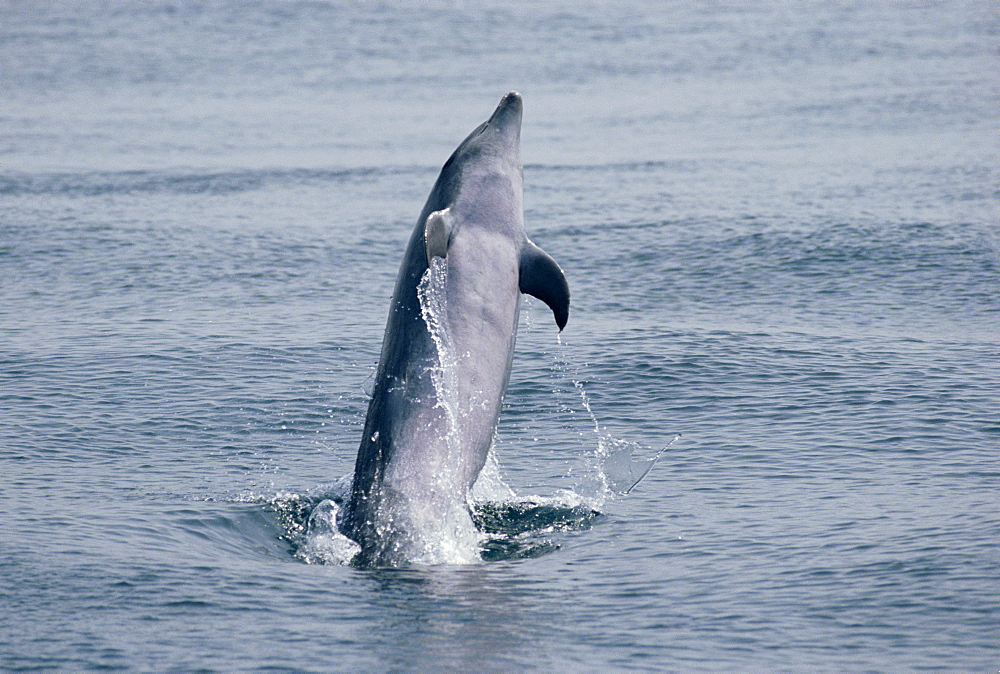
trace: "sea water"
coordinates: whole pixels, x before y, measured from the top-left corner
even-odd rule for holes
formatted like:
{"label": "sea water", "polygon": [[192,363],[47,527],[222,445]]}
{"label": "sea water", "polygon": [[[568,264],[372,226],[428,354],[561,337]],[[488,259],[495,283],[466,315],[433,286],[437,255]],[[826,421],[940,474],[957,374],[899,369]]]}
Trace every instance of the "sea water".
{"label": "sea water", "polygon": [[[550,671],[997,669],[1000,664],[1000,155],[998,149],[1000,12],[988,2],[669,3],[465,2],[196,2],[0,2],[0,669]],[[562,264],[573,294],[569,325],[559,337],[546,306],[527,300],[487,492],[473,516],[487,539],[478,563],[367,571],[308,553],[307,544],[334,534],[324,500],[341,493],[352,470],[394,280],[407,239],[442,162],[513,88],[525,95],[522,145],[528,235]],[[680,433],[629,495],[619,485]]]}

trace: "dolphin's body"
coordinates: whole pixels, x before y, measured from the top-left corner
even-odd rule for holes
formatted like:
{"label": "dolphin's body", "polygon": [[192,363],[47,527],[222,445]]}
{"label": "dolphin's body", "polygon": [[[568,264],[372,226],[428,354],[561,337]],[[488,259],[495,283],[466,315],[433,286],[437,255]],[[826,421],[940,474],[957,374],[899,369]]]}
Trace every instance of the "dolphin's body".
{"label": "dolphin's body", "polygon": [[562,271],[553,259],[527,239],[523,219],[523,185],[519,143],[523,99],[516,91],[506,94],[491,117],[464,140],[445,163],[421,213],[406,250],[391,303],[380,360],[343,523],[344,532],[362,546],[357,562],[368,565],[463,562],[478,554],[478,536],[469,514],[468,495],[485,463],[492,444],[511,367],[522,291],[537,297],[551,306],[560,331],[568,319],[569,289]]}

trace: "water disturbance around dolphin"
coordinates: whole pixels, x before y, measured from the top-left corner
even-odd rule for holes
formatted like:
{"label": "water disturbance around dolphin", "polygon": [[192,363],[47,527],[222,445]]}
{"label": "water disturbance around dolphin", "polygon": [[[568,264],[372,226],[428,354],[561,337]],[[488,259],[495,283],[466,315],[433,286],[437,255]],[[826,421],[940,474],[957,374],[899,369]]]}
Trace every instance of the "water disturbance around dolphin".
{"label": "water disturbance around dolphin", "polygon": [[533,295],[550,306],[560,331],[568,320],[569,290],[563,272],[555,261],[528,239],[524,228],[522,170],[520,155],[521,95],[512,91],[504,96],[492,116],[460,144],[444,165],[420,215],[404,255],[390,307],[380,361],[369,406],[349,497],[342,517],[341,530],[361,547],[354,563],[373,566],[417,564],[467,563],[479,560],[483,533],[474,521],[468,498],[489,456],[510,374],[522,292]]}

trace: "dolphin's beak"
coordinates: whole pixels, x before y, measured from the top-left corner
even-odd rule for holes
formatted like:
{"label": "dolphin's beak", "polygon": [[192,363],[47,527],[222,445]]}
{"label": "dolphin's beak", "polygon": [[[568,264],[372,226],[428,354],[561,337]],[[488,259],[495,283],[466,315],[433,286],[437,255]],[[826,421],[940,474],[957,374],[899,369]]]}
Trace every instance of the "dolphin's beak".
{"label": "dolphin's beak", "polygon": [[517,91],[513,91],[506,94],[501,100],[498,106],[491,117],[487,125],[505,131],[515,130],[519,134],[522,116],[522,111],[523,107],[521,95]]}

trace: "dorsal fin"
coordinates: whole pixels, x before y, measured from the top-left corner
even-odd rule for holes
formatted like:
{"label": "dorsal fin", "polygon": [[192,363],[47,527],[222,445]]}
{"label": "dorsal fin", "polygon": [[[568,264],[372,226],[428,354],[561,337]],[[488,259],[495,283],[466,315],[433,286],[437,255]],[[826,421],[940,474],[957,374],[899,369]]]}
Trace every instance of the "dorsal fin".
{"label": "dorsal fin", "polygon": [[435,211],[428,215],[425,223],[424,238],[427,261],[429,265],[433,257],[446,257],[454,225],[449,207],[441,210]]}
{"label": "dorsal fin", "polygon": [[520,274],[519,287],[521,292],[535,297],[546,303],[552,310],[558,327],[561,331],[567,323],[569,307],[569,287],[563,272],[554,259],[532,242],[527,241],[520,254],[519,270]]}

